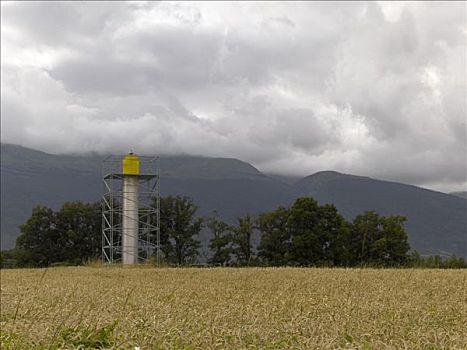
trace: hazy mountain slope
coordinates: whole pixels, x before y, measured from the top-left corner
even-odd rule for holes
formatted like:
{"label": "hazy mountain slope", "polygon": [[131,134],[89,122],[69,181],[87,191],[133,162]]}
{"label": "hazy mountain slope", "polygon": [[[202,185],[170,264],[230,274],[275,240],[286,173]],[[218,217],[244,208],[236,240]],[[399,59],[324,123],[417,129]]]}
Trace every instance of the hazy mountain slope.
{"label": "hazy mountain slope", "polygon": [[[18,225],[22,223],[30,216],[32,208],[39,203],[56,209],[66,201],[76,200],[89,201],[99,201],[102,192],[101,177],[103,156],[86,156],[52,155],[14,145],[1,144],[1,239],[2,249],[12,247],[19,232]],[[268,177],[249,164],[235,159],[176,156],[172,157],[161,157],[161,195],[177,194],[185,195],[193,198],[199,207],[198,215],[210,215],[216,209],[225,220],[232,221],[237,216],[248,212],[252,214],[272,209],[280,205],[288,205],[295,197],[294,193],[286,184]]]}
{"label": "hazy mountain slope", "polygon": [[[185,195],[193,198],[199,207],[198,214],[202,216],[211,215],[214,209],[227,221],[233,221],[235,217],[247,213],[255,214],[274,209],[280,205],[288,205],[298,196],[312,195],[321,203],[334,203],[342,214],[349,219],[366,210],[374,210],[382,214],[402,214],[408,216],[407,229],[411,246],[423,253],[437,253],[444,252],[467,256],[466,238],[467,232],[467,201],[461,198],[412,186],[331,172],[321,172],[307,177],[292,185],[287,177],[267,176],[249,164],[236,159],[178,156],[161,158],[161,194]],[[85,156],[53,155],[17,146],[1,144],[1,238],[2,250],[12,247],[19,232],[18,226],[30,216],[32,208],[39,203],[56,209],[66,201],[78,200],[87,201],[99,201],[102,192],[101,175],[103,157],[94,155]]]}
{"label": "hazy mountain slope", "polygon": [[424,253],[432,254],[445,252],[465,256],[467,255],[467,201],[461,198],[409,185],[377,180],[365,177],[346,175],[330,171],[318,173],[305,178],[293,186],[303,195],[311,194],[321,203],[334,203],[340,212],[349,219],[366,210],[374,210],[382,215],[399,214],[407,216],[406,228],[409,233],[409,239],[411,246]]}
{"label": "hazy mountain slope", "polygon": [[31,209],[38,204],[43,204],[57,209],[63,202],[71,200],[94,201],[99,199],[99,192],[101,188],[99,179],[95,180],[99,165],[98,158],[91,157],[55,156],[21,147],[1,144],[1,241],[2,249],[8,248],[14,245],[15,238],[19,232],[17,226],[25,221],[31,214]]}
{"label": "hazy mountain slope", "polygon": [[458,192],[451,192],[450,195],[456,196],[462,198],[467,199],[467,191],[460,191]]}
{"label": "hazy mountain slope", "polygon": [[296,183],[302,179],[302,177],[291,175],[270,174],[269,174],[269,172],[267,175],[272,178],[280,181],[287,184],[292,185]]}

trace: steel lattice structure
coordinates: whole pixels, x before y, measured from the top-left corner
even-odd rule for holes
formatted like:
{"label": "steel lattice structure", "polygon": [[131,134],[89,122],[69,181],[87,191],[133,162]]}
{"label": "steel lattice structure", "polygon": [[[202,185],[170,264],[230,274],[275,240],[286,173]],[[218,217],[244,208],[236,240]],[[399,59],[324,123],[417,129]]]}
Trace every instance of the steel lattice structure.
{"label": "steel lattice structure", "polygon": [[[160,267],[161,252],[160,243],[160,157],[151,157],[139,156],[140,172],[137,176],[138,180],[138,261],[144,261],[155,256],[157,266]],[[102,262],[111,264],[122,262],[122,230],[123,212],[122,205],[125,195],[122,189],[123,180],[122,167],[122,156],[109,156],[103,160],[102,171],[103,192],[102,199]]]}

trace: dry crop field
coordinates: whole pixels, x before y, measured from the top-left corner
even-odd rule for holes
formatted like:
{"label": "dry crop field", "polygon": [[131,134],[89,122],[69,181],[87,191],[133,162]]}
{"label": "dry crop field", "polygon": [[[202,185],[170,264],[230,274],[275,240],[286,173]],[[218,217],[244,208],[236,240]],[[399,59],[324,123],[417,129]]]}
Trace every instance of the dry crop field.
{"label": "dry crop field", "polygon": [[380,269],[268,268],[185,268],[62,267],[45,269],[1,270],[1,349],[69,349],[102,348],[127,349],[413,349],[467,349],[467,270]]}

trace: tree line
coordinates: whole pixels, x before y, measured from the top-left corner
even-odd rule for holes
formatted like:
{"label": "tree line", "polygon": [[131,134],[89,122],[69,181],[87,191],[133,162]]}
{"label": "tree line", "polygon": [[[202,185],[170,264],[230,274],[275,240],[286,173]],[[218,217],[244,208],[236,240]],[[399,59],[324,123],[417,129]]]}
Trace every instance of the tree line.
{"label": "tree line", "polygon": [[[167,196],[160,199],[160,240],[164,264],[178,266],[194,264],[198,261],[202,245],[199,236],[204,227],[209,233],[207,264],[214,266],[370,266],[467,267],[465,259],[453,257],[446,259],[435,257],[425,258],[410,250],[404,225],[406,218],[398,215],[382,216],[371,210],[356,216],[352,221],[347,221],[338,212],[335,206],[330,204],[320,205],[311,197],[298,198],[292,205],[263,213],[256,217],[246,215],[237,218],[234,224],[224,222],[215,211],[211,217],[201,218],[196,216],[197,207],[191,198],[179,196]],[[68,202],[57,211],[44,206],[35,207],[30,218],[19,228],[21,232],[14,249],[2,252],[1,265],[43,267],[59,264],[79,265],[100,257],[102,240],[101,227],[101,203]],[[254,238],[260,241],[254,245]]]}

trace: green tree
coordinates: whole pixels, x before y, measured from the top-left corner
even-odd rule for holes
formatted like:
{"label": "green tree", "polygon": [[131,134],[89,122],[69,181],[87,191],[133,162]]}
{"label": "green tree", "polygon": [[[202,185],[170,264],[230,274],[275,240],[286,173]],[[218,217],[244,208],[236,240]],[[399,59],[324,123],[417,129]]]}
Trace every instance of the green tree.
{"label": "green tree", "polygon": [[202,226],[202,218],[194,218],[197,207],[190,198],[178,196],[161,197],[160,204],[161,217],[160,221],[161,227],[160,226],[161,249],[167,261],[178,265],[182,265],[194,261],[198,254],[198,250],[201,244],[196,238],[199,234]]}
{"label": "green tree", "polygon": [[51,209],[44,206],[36,206],[32,211],[32,215],[25,223],[20,226],[20,234],[15,242],[18,249],[18,266],[24,266],[45,267],[54,262],[63,261],[65,258],[63,250],[60,244],[63,239],[63,233],[57,229],[56,218],[56,213]]}
{"label": "green tree", "polygon": [[370,250],[371,261],[385,266],[396,265],[396,266],[403,265],[408,261],[408,252],[410,248],[407,239],[408,239],[407,234],[404,229],[403,224],[406,220],[406,217],[397,215],[392,215],[394,216],[380,217],[380,231]]}
{"label": "green tree", "polygon": [[101,204],[98,202],[94,203],[72,202],[67,202],[61,207],[60,211],[56,214],[57,224],[57,229],[64,234],[62,236],[63,240],[59,243],[65,251],[66,261],[73,264],[80,264],[90,259],[99,257],[101,253],[102,243],[102,231]]}
{"label": "green tree", "polygon": [[314,265],[321,261],[323,256],[322,245],[316,229],[317,224],[319,223],[320,215],[319,207],[316,201],[310,197],[297,198],[290,208],[290,215],[288,223],[291,233],[290,262],[294,265]]}
{"label": "green tree", "polygon": [[354,253],[352,264],[365,264],[370,262],[370,253],[372,244],[378,237],[380,229],[380,224],[379,215],[373,211],[367,211],[364,213],[356,216],[353,221],[351,228],[351,249]]}
{"label": "green tree", "polygon": [[34,266],[43,267],[51,264],[64,262],[74,264],[79,264],[89,259],[100,256],[101,242],[101,230],[100,203],[91,204],[79,202],[66,202],[57,213],[44,206],[38,206],[33,209],[31,217],[20,227],[21,233],[16,242],[18,261],[19,266]]}
{"label": "green tree", "polygon": [[443,267],[446,268],[467,268],[467,263],[464,258],[460,257],[457,257],[454,255],[451,256],[446,258],[443,262]]}
{"label": "green tree", "polygon": [[380,216],[373,211],[368,211],[363,214],[357,215],[353,221],[351,231],[351,246],[356,253],[354,263],[378,265],[384,266],[403,265],[408,262],[408,255],[409,247],[407,235],[403,226],[406,219],[404,216],[392,215],[394,216]]}
{"label": "green tree", "polygon": [[210,240],[209,244],[209,248],[213,253],[212,257],[208,259],[208,263],[216,265],[222,265],[224,266],[230,262],[232,251],[232,236],[230,232],[230,226],[226,223],[219,219],[217,212],[214,212],[214,216],[207,219],[207,226],[210,230],[213,236]]}
{"label": "green tree", "polygon": [[335,206],[330,204],[326,204],[318,208],[318,215],[319,219],[316,225],[315,230],[321,252],[320,257],[320,264],[331,265],[347,265],[349,258],[349,241],[349,225],[345,220],[338,212]]}
{"label": "green tree", "polygon": [[261,233],[261,240],[258,249],[258,256],[268,265],[279,266],[288,264],[291,245],[291,233],[288,224],[289,216],[290,214],[288,208],[280,207],[274,211],[261,214],[258,220],[258,227]]}
{"label": "green tree", "polygon": [[255,221],[253,217],[248,214],[243,217],[237,218],[238,222],[238,225],[232,228],[233,233],[232,238],[233,248],[233,252],[237,259],[237,263],[245,265],[250,265],[253,256],[251,240],[255,226]]}
{"label": "green tree", "polygon": [[0,251],[0,267],[3,268],[14,268],[18,266],[18,250],[15,248],[12,249]]}
{"label": "green tree", "polygon": [[260,215],[258,225],[261,232],[261,241],[258,249],[259,255],[267,264],[276,265],[283,265],[287,264],[296,265],[346,265],[350,259],[350,226],[338,212],[335,206],[328,204],[321,206],[311,197],[297,198],[289,209],[281,207],[274,211]]}

